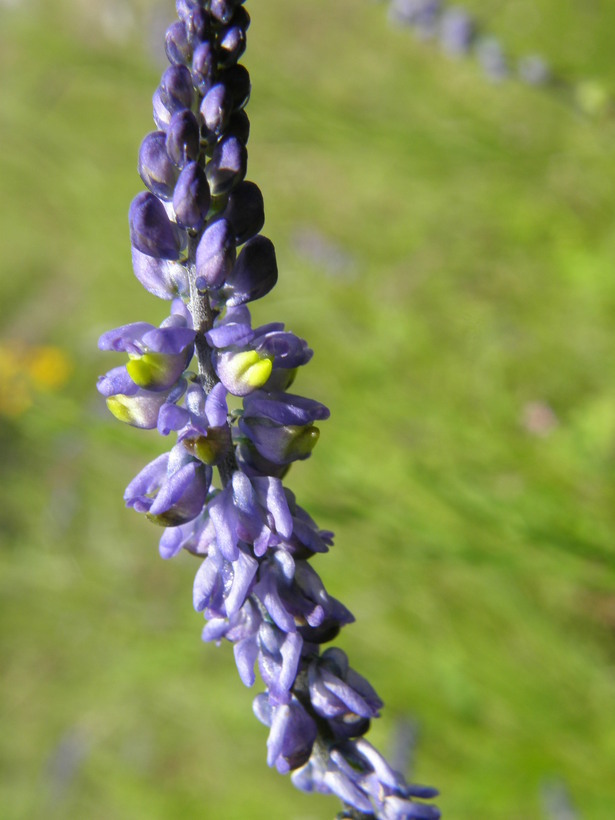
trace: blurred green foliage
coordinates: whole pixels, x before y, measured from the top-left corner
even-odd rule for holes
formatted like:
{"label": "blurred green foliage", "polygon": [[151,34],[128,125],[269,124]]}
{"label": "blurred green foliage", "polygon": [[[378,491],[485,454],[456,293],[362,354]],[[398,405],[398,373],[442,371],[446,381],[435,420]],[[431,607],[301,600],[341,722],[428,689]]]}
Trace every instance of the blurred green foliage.
{"label": "blurred green foliage", "polygon": [[[246,63],[252,74],[250,176],[262,187],[267,207],[266,232],[277,245],[282,281],[255,311],[258,321],[281,320],[315,347],[314,361],[297,382],[297,391],[324,401],[333,410],[313,459],[291,471],[290,484],[321,526],[336,529],[337,545],[315,564],[329,588],[358,618],[340,639],[354,666],[374,683],[388,706],[370,737],[390,749],[398,721],[411,718],[420,724],[412,777],[439,786],[444,817],[525,820],[544,817],[540,791],[548,780],[560,779],[587,820],[610,820],[615,807],[615,577],[613,468],[615,452],[615,126],[608,118],[586,119],[555,95],[509,83],[490,85],[471,61],[455,62],[387,25],[382,4],[264,0],[255,5]],[[325,820],[337,811],[336,801],[301,795],[265,764],[265,730],[251,715],[251,698],[237,678],[230,647],[201,646],[190,594],[196,563],[187,555],[165,565],[157,555],[157,531],[122,506],[122,489],[143,464],[163,450],[156,435],[123,427],[108,415],[94,389],[95,376],[116,364],[95,349],[99,332],[132,320],[160,321],[167,307],[143,291],[131,274],[126,213],[130,198],[142,188],[135,169],[138,144],[151,125],[150,99],[162,65],[151,55],[174,5],[22,1],[0,4],[1,332],[11,350],[50,345],[73,364],[64,390],[33,390],[31,407],[0,418],[2,497],[0,512],[1,657],[0,805],[5,818],[212,818],[264,820]],[[568,74],[615,89],[614,4],[552,0],[467,2],[516,53],[538,51]]]}

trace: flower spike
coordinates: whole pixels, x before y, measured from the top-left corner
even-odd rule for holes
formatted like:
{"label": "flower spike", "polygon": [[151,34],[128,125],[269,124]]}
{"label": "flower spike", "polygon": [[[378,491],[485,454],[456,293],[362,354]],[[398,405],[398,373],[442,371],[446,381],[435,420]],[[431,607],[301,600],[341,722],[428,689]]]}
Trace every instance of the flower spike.
{"label": "flower spike", "polygon": [[241,0],[176,0],[177,19],[166,31],[165,48],[169,64],[152,99],[156,130],[145,137],[139,152],[138,171],[147,189],[135,196],[128,214],[135,276],[150,293],[171,303],[170,315],[157,327],[146,322],[128,324],[105,333],[100,340],[101,349],[127,354],[129,360],[101,377],[97,386],[115,416],[131,425],[178,437],[171,449],[144,467],[125,489],[125,503],[163,529],[159,544],[160,557],[168,560],[184,550],[200,558],[193,588],[193,605],[206,619],[202,640],[232,643],[240,680],[253,687],[259,674],[265,689],[254,698],[254,715],[268,727],[267,762],[303,790],[337,795],[348,817],[435,819],[439,810],[421,801],[436,792],[410,786],[363,737],[383,703],[366,679],[352,669],[342,649],[324,648],[354,616],[329,593],[311,563],[314,556],[332,547],[332,533],[320,529],[282,482],[292,464],[309,457],[320,433],[315,423],[328,419],[329,409],[318,401],[288,392],[298,370],[312,358],[312,349],[279,322],[253,328],[248,304],[265,296],[277,283],[278,271],[274,244],[260,232],[264,224],[263,197],[255,183],[246,180],[249,121],[244,109],[251,92],[249,73],[238,61],[245,49],[250,18]]}

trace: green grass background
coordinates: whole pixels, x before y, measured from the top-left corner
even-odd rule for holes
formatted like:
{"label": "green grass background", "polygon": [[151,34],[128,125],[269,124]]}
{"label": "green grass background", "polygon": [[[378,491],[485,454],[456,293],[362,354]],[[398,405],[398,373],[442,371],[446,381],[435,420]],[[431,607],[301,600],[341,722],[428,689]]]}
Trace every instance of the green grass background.
{"label": "green grass background", "polygon": [[[615,126],[607,116],[587,118],[556,93],[485,81],[473,61],[452,61],[387,24],[384,3],[264,0],[247,5],[253,17],[246,60],[253,81],[249,174],[264,190],[268,234],[279,250],[280,284],[254,311],[258,321],[280,320],[309,341],[316,354],[295,387],[332,407],[313,459],[292,469],[288,482],[321,526],[336,530],[336,547],[314,563],[327,585],[358,617],[338,641],[387,702],[369,737],[390,749],[398,722],[410,718],[419,725],[412,778],[441,788],[440,806],[449,820],[529,820],[546,817],[540,793],[546,782],[563,781],[583,819],[606,820],[615,816],[615,577],[613,468],[615,453]],[[157,555],[157,530],[122,506],[123,487],[165,444],[154,435],[122,426],[108,415],[94,388],[95,377],[113,365],[95,346],[100,332],[128,321],[161,321],[167,306],[142,290],[131,272],[126,214],[129,201],[142,187],[135,168],[139,141],[152,126],[150,100],[163,65],[152,41],[174,12],[172,3],[141,3],[132,13],[114,2],[24,2],[0,5],[1,338],[18,344],[57,344],[74,362],[72,378],[62,393],[39,394],[32,408],[16,418],[1,418],[0,602],[0,803],[3,818],[326,820],[338,811],[336,800],[302,795],[265,764],[266,731],[251,715],[251,693],[238,680],[230,648],[200,644],[201,617],[191,610],[191,583],[197,564],[187,555],[165,564]],[[565,74],[615,90],[615,5],[599,0],[467,1],[515,53],[539,51]],[[352,261],[338,270],[298,247],[297,234],[316,233]],[[536,401],[552,409],[556,422],[541,436],[523,421]],[[115,10],[126,22],[115,30],[107,15]]]}

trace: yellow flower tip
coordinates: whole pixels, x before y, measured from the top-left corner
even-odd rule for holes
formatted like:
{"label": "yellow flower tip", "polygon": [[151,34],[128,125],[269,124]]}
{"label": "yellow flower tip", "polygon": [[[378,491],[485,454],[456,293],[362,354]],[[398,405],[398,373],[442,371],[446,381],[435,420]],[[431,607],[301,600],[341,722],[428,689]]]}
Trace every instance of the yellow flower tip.
{"label": "yellow flower tip", "polygon": [[233,368],[237,379],[239,379],[246,385],[253,389],[257,389],[261,387],[266,383],[270,376],[273,368],[273,361],[271,357],[261,355],[256,351],[247,351],[236,354],[233,358]]}
{"label": "yellow flower tip", "polygon": [[106,399],[106,403],[109,410],[118,420],[128,424],[134,425],[134,406],[131,406],[129,402],[129,397],[122,395],[115,395]]}

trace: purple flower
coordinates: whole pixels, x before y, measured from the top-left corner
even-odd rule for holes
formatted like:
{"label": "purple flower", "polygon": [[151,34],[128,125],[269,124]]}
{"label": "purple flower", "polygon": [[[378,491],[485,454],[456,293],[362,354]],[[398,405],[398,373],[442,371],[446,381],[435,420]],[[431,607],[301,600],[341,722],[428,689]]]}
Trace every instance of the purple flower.
{"label": "purple flower", "polygon": [[152,193],[161,199],[168,200],[172,198],[179,171],[167,153],[166,138],[164,131],[157,131],[147,135],[143,141],[139,152],[138,167],[139,173],[143,181]]}
{"label": "purple flower", "polygon": [[190,459],[185,451],[176,447],[171,453],[165,453],[146,466],[127,487],[124,496],[126,505],[142,513],[146,513],[150,520],[163,526],[176,526],[194,519],[202,511],[211,478],[211,471],[197,461]]}
{"label": "purple flower", "polygon": [[207,557],[199,569],[195,577],[193,595],[194,608],[198,611],[204,611],[207,618],[219,618],[232,617],[241,609],[245,602],[258,568],[258,561],[251,555],[248,546],[240,545],[235,561],[228,561],[218,549],[215,542],[210,545]]}
{"label": "purple flower", "polygon": [[206,174],[210,187],[213,196],[219,196],[228,193],[244,179],[247,168],[247,152],[244,144],[236,136],[231,134],[218,141],[213,149],[212,156],[205,169]]}
{"label": "purple flower", "polygon": [[378,717],[382,702],[368,682],[349,667],[348,660],[344,652],[336,648],[330,648],[323,653],[322,657],[314,659],[309,666],[308,677],[311,703],[316,713],[327,720],[336,738],[345,739],[362,735],[367,729],[371,718]]}
{"label": "purple flower", "polygon": [[[230,192],[227,205],[223,215],[234,227],[236,244],[239,245],[259,233],[264,224],[264,204],[262,194],[257,185],[249,181],[243,181]],[[242,141],[247,143],[247,135]]]}
{"label": "purple flower", "polygon": [[267,743],[268,753],[267,761],[269,766],[275,766],[281,774],[285,774],[303,764],[309,759],[318,731],[316,724],[299,701],[294,696],[288,704],[272,705],[270,699],[263,695],[258,695],[255,700],[253,706],[256,717],[271,729]]}
{"label": "purple flower", "polygon": [[236,256],[234,233],[230,224],[227,220],[221,218],[209,224],[203,233],[197,248],[196,257],[197,286],[199,290],[216,289],[223,285],[234,264]]}
{"label": "purple flower", "polygon": [[293,782],[300,790],[334,794],[347,804],[361,812],[387,820],[405,820],[410,817],[419,820],[438,820],[440,813],[435,807],[413,801],[413,797],[432,798],[438,793],[433,789],[408,786],[400,774],[393,771],[382,756],[363,738],[343,742],[330,746],[326,755],[319,747],[306,764],[292,775]]}
{"label": "purple flower", "polygon": [[154,392],[169,390],[177,383],[192,358],[195,332],[192,328],[186,326],[186,321],[183,316],[175,314],[166,319],[158,329],[146,322],[135,323],[117,328],[102,335],[99,341],[99,349],[129,353],[129,361],[126,367],[127,374],[136,386]]}
{"label": "purple flower", "polygon": [[160,200],[152,192],[142,192],[136,196],[130,207],[129,216],[131,242],[134,248],[144,254],[159,259],[166,259],[175,260],[179,258],[182,242],[177,225],[170,220],[164,207]]}

